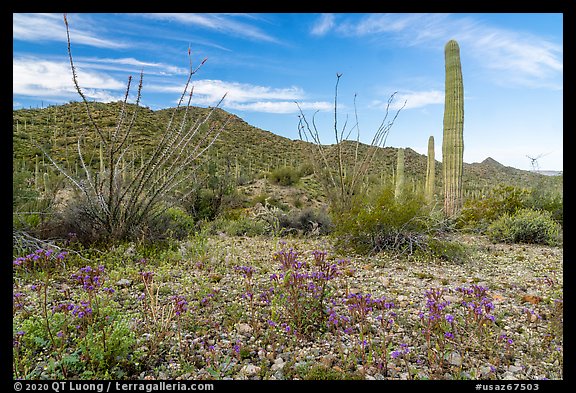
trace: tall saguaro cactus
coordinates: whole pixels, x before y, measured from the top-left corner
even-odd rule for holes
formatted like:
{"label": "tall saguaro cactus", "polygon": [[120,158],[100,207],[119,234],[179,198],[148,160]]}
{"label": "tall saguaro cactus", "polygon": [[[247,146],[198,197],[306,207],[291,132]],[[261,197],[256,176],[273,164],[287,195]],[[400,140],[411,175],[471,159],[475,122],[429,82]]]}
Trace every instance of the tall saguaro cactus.
{"label": "tall saguaro cactus", "polygon": [[397,199],[401,196],[404,186],[404,180],[405,154],[403,148],[399,148],[397,152],[397,164],[396,171],[395,194],[395,198]]}
{"label": "tall saguaro cactus", "polygon": [[444,189],[444,212],[447,217],[453,217],[460,211],[462,204],[462,186],[463,152],[464,147],[463,140],[464,107],[463,94],[463,85],[459,46],[455,40],[449,40],[445,47],[445,106],[444,110],[442,154]]}
{"label": "tall saguaro cactus", "polygon": [[427,168],[425,188],[425,198],[428,203],[432,202],[434,198],[435,174],[435,160],[434,141],[434,137],[430,135],[428,142]]}

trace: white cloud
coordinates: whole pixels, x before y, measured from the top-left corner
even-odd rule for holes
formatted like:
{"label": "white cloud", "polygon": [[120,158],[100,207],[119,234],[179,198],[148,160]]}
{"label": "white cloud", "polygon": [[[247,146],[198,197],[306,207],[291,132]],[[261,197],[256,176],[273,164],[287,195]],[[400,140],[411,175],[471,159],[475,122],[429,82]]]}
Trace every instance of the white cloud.
{"label": "white cloud", "polygon": [[327,110],[331,109],[331,104],[327,102],[304,102],[296,104],[294,101],[255,101],[257,102],[241,103],[236,102],[227,104],[228,107],[238,110],[254,112],[260,112],[282,114],[295,113],[299,112],[298,105],[304,110]]}
{"label": "white cloud", "polygon": [[[429,105],[444,104],[444,92],[437,90],[429,90],[427,91],[400,91],[396,93],[391,102],[389,109],[396,110],[403,108],[403,110],[421,108]],[[388,101],[377,100],[373,100],[370,105],[371,107],[376,108],[384,109],[388,106]]]}
{"label": "white cloud", "polygon": [[533,87],[554,87],[561,90],[562,80],[554,81],[555,76],[561,76],[563,71],[562,52],[562,46],[552,43],[541,38],[528,35],[521,35],[499,29],[490,29],[481,37],[474,41],[467,42],[478,59],[482,57],[485,67],[496,71],[494,74],[501,83],[513,83]]}
{"label": "white cloud", "polygon": [[[13,95],[53,98],[79,98],[74,86],[69,63],[45,60],[32,57],[18,57],[13,59]],[[106,101],[121,99],[122,94],[114,95],[108,91],[125,90],[125,84],[107,75],[86,70],[78,66],[77,71],[78,80],[83,92],[88,98]]]}
{"label": "white cloud", "polygon": [[237,36],[257,41],[262,41],[266,42],[279,43],[278,40],[255,26],[235,20],[236,16],[246,16],[239,14],[209,14],[187,13],[151,13],[147,14],[136,14],[141,16],[158,20],[162,20],[175,21],[182,24],[199,26],[203,28],[220,32],[225,34]]}
{"label": "white cloud", "polygon": [[396,94],[393,101],[390,106],[391,109],[396,110],[400,109],[405,104],[404,109],[414,109],[436,104],[444,104],[444,91],[430,90],[428,91],[420,91],[400,92]]}
{"label": "white cloud", "polygon": [[[326,102],[317,102],[305,101],[306,95],[300,87],[294,86],[283,88],[279,88],[218,80],[199,80],[193,82],[194,92],[191,102],[195,105],[214,105],[226,94],[223,106],[227,108],[255,112],[278,113],[297,113],[298,109],[296,100],[302,109],[313,109],[326,110],[331,108],[333,104]],[[184,86],[150,85],[148,91],[181,93]]]}
{"label": "white cloud", "polygon": [[334,26],[335,22],[335,18],[333,14],[322,14],[315,25],[311,28],[311,34],[320,36],[324,35]]}
{"label": "white cloud", "polygon": [[472,17],[446,14],[369,14],[358,17],[356,15],[341,19],[338,25],[333,22],[329,29],[337,34],[366,38],[386,36],[384,42],[393,42],[397,45],[408,46],[435,46],[440,50],[449,39],[455,39],[459,42],[462,56],[473,58],[479,65],[490,72],[489,77],[496,82],[529,87],[540,87],[556,89],[562,89],[563,51],[562,44],[537,35],[493,26]]}
{"label": "white cloud", "polygon": [[[191,101],[191,105],[210,106],[216,105],[226,94],[222,107],[244,111],[274,113],[298,113],[297,101],[303,110],[329,110],[333,104],[326,102],[306,101],[306,95],[302,88],[297,86],[281,87],[281,88],[218,80],[203,79],[192,82],[194,93]],[[144,62],[133,58],[112,59],[108,58],[83,58],[75,63],[79,83],[85,96],[89,99],[105,102],[122,100],[126,87],[126,83],[98,70],[115,71],[135,71],[131,67],[145,67],[162,70],[158,74],[168,77],[161,82],[145,83],[143,93],[174,93],[174,106],[181,96],[184,85],[171,82],[169,77],[177,71],[183,71],[182,76],[187,71],[159,63]],[[13,58],[13,96],[26,96],[63,101],[80,99],[73,84],[69,62],[43,59],[31,56],[22,56]],[[116,66],[126,65],[128,69]]]}
{"label": "white cloud", "polygon": [[[15,13],[13,16],[13,39],[17,40],[38,42],[47,41],[67,42],[66,30],[62,14],[47,14]],[[79,14],[72,17],[68,17],[70,28],[70,33],[72,44],[80,44],[104,48],[110,48],[117,49],[126,47],[126,45],[118,40],[109,40],[104,38],[98,37],[96,33],[85,30],[83,27],[87,25]]]}
{"label": "white cloud", "polygon": [[145,75],[177,75],[186,76],[189,70],[182,67],[179,67],[163,63],[158,63],[141,61],[134,58],[106,58],[84,57],[75,58],[75,63],[79,65],[83,64],[92,69],[98,69],[112,71],[122,71],[132,73],[143,71]]}

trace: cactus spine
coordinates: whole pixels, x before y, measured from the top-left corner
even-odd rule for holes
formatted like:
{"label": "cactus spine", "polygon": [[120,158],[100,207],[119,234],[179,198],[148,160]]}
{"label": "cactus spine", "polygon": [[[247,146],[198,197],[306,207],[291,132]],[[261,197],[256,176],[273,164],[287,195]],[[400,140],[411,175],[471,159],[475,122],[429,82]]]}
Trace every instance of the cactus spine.
{"label": "cactus spine", "polygon": [[435,172],[435,160],[434,141],[434,137],[430,135],[428,142],[427,168],[425,188],[425,198],[428,203],[432,202],[434,198]]}
{"label": "cactus spine", "polygon": [[404,158],[405,154],[403,148],[399,148],[397,152],[397,166],[396,171],[395,194],[395,198],[397,199],[401,196],[404,186]]}
{"label": "cactus spine", "polygon": [[443,125],[443,141],[442,145],[444,190],[444,212],[447,217],[453,217],[460,211],[462,204],[462,180],[463,158],[463,128],[464,116],[463,85],[459,46],[455,40],[449,40],[445,47],[445,103]]}

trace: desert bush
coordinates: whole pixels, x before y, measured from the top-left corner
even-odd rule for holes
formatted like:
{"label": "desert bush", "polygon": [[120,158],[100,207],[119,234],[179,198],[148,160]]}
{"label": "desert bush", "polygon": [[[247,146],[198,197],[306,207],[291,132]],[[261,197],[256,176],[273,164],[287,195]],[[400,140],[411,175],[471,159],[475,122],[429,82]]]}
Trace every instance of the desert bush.
{"label": "desert bush", "polygon": [[[338,106],[338,86],[342,74],[337,73],[334,103],[334,130],[335,144],[327,145],[322,143],[315,119],[316,111],[310,122],[300,107],[298,130],[301,140],[309,142],[308,147],[309,161],[314,167],[314,172],[322,187],[332,209],[338,211],[350,206],[355,196],[364,192],[362,184],[366,177],[377,153],[385,144],[388,135],[397,117],[406,104],[406,102],[398,109],[393,117],[389,120],[389,110],[396,94],[394,92],[389,98],[385,110],[384,118],[375,132],[367,149],[360,149],[360,130],[355,99],[354,100],[354,113],[355,123],[349,129],[348,118],[344,121],[342,126],[339,125]],[[344,158],[351,151],[353,159],[349,161]],[[353,131],[357,134],[349,139]]]}
{"label": "desert bush", "polygon": [[495,242],[512,243],[525,243],[551,245],[557,245],[560,240],[560,226],[552,217],[551,213],[546,211],[540,211],[529,209],[522,209],[513,214],[505,214],[491,224],[487,230],[487,235],[491,241]]}
{"label": "desert bush", "polygon": [[500,217],[505,214],[513,214],[518,210],[525,207],[525,201],[528,194],[528,190],[506,185],[499,185],[487,193],[485,197],[466,200],[458,220],[458,225],[463,228],[478,231],[482,233],[486,230],[489,225]]}
{"label": "desert bush", "polygon": [[[139,156],[134,143],[130,142],[139,112],[143,77],[141,73],[135,97],[135,104],[129,104],[128,100],[132,91],[132,75],[128,79],[124,98],[120,105],[120,109],[114,132],[103,132],[104,124],[98,123],[99,104],[87,100],[81,89],[72,55],[69,25],[65,14],[64,19],[67,34],[68,54],[75,89],[81,99],[88,118],[89,132],[80,133],[77,142],[78,161],[81,167],[75,174],[60,165],[41,145],[32,140],[58,171],[78,192],[78,197],[83,202],[76,204],[77,218],[85,220],[90,229],[84,235],[96,231],[98,237],[113,240],[122,240],[144,236],[141,230],[160,217],[167,208],[186,198],[187,184],[195,179],[199,159],[214,143],[229,120],[217,121],[214,116],[224,97],[201,118],[195,120],[190,117],[191,80],[206,60],[194,68],[191,61],[181,96],[176,107],[172,112],[160,139],[148,153],[144,152],[139,166],[129,156]],[[88,158],[87,151],[99,147],[99,164]],[[126,173],[129,167],[141,169]]]}
{"label": "desert bush", "polygon": [[282,210],[288,210],[288,206],[276,197],[276,196],[265,193],[257,195],[252,199],[252,206],[257,206],[260,204],[264,206],[270,206],[275,207]]}
{"label": "desert bush", "polygon": [[328,234],[332,231],[334,226],[331,218],[325,210],[309,208],[301,209],[294,209],[285,214],[281,214],[279,218],[280,227],[286,232],[295,232],[310,235],[324,235]]}
{"label": "desert bush", "polygon": [[472,198],[465,201],[461,214],[458,219],[458,226],[463,229],[475,231],[481,233],[486,233],[490,225],[505,215],[512,216],[522,209],[528,209],[541,211],[550,213],[553,220],[562,225],[563,219],[563,210],[562,195],[539,187],[531,188],[520,188],[502,184],[489,191],[487,195],[480,198]]}
{"label": "desert bush", "polygon": [[210,222],[203,222],[201,226],[202,232],[208,235],[215,235],[223,233],[229,236],[246,236],[251,237],[269,235],[271,231],[269,224],[264,221],[244,216],[236,219],[228,219],[223,217],[219,217]]}
{"label": "desert bush", "polygon": [[417,250],[417,253],[426,258],[434,260],[448,261],[446,262],[461,264],[467,262],[470,254],[467,247],[463,244],[459,242],[446,239],[444,239],[440,236],[428,236],[425,246]]}
{"label": "desert bush", "polygon": [[363,254],[377,253],[381,251],[391,251],[411,254],[418,249],[424,249],[430,236],[441,227],[441,223],[436,222],[426,205],[422,195],[409,192],[404,192],[401,198],[395,198],[393,187],[388,186],[377,192],[378,197],[369,197],[363,200],[359,196],[348,210],[334,215],[335,228],[334,233],[337,239],[337,246],[346,249],[350,249]]}
{"label": "desert bush", "polygon": [[549,211],[552,217],[552,218],[562,226],[563,224],[563,197],[561,193],[556,193],[546,189],[545,187],[534,187],[526,198],[526,207],[536,210]]}
{"label": "desert bush", "polygon": [[298,172],[301,178],[302,177],[308,176],[314,174],[314,166],[312,163],[308,162],[305,162],[298,166]]}
{"label": "desert bush", "polygon": [[149,236],[153,234],[153,237],[165,237],[163,236],[172,237],[178,239],[183,239],[193,232],[195,227],[195,220],[181,208],[175,207],[170,207],[161,215],[158,218],[155,222],[151,223],[151,232]]}
{"label": "desert bush", "polygon": [[272,171],[270,175],[270,179],[272,183],[277,184],[284,186],[290,186],[296,184],[300,180],[301,174],[299,170],[291,167],[281,167]]}

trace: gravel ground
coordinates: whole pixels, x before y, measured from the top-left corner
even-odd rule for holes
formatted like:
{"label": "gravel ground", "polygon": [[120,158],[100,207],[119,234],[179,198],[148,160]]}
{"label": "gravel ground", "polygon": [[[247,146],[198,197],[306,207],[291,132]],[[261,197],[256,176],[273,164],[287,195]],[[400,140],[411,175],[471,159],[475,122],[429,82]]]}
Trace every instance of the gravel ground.
{"label": "gravel ground", "polygon": [[[492,244],[480,236],[459,236],[456,240],[466,247],[468,260],[456,262],[381,255],[371,257],[337,254],[330,237],[277,239],[269,238],[228,237],[223,235],[181,242],[173,249],[143,262],[135,255],[133,247],[124,246],[101,255],[98,260],[106,265],[106,283],[116,291],[106,299],[130,325],[136,341],[132,353],[134,369],[123,376],[128,379],[161,380],[247,379],[252,380],[336,379],[398,380],[421,379],[563,380],[563,248],[529,245]],[[48,293],[50,309],[77,285],[69,278],[80,266],[69,267],[53,280]],[[49,364],[39,355],[34,375],[50,379]],[[23,290],[36,282],[34,276],[14,275],[14,285]],[[27,292],[28,308],[33,306],[37,292]],[[280,269],[294,254],[292,270]],[[153,272],[146,287],[143,272]],[[30,309],[27,315],[42,315],[39,309]],[[289,284],[289,280],[298,278],[301,285]]]}
{"label": "gravel ground", "polygon": [[[308,262],[309,272],[313,271],[313,250],[325,251],[327,260],[337,264],[341,259],[328,238],[275,240],[268,238],[251,238],[214,236],[199,249],[195,243],[183,243],[180,252],[183,257],[178,265],[168,270],[158,267],[157,280],[167,295],[182,294],[189,300],[189,312],[183,315],[179,340],[175,334],[163,341],[156,367],[134,377],[142,379],[448,379],[494,379],[519,380],[562,379],[563,355],[562,324],[563,249],[545,246],[492,244],[481,236],[462,236],[457,239],[467,245],[471,259],[462,263],[396,258],[382,255],[373,257],[347,256],[347,265],[339,264],[339,275],[329,281],[330,294],[324,305],[330,306],[334,314],[349,321],[338,330],[335,325],[293,334],[286,304],[270,303],[263,297],[273,286],[272,274],[280,274],[279,263],[272,256],[282,248],[299,252],[298,260]],[[446,312],[460,318],[452,330],[458,337],[428,342],[422,329],[426,316],[426,291],[442,290],[442,300],[448,304]],[[483,287],[494,322],[484,320],[484,335],[468,325],[458,288],[472,288]],[[381,299],[395,306],[382,312],[374,307],[366,312],[364,320],[350,308],[350,298],[365,298],[369,294],[372,299]],[[383,330],[379,315],[395,312],[392,324]],[[142,351],[149,351],[151,332],[141,337]],[[131,285],[121,296],[136,297],[138,285]],[[249,288],[242,266],[253,270]],[[246,295],[247,291],[254,294],[252,304]],[[384,339],[387,351],[381,350]]]}

